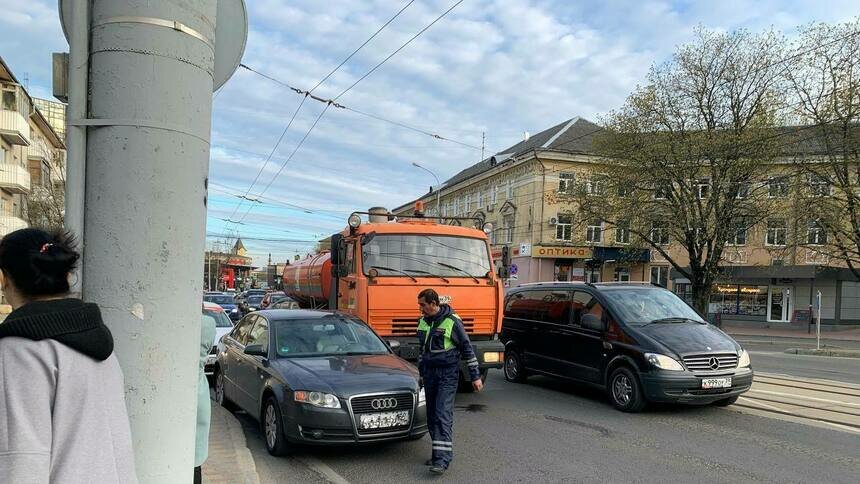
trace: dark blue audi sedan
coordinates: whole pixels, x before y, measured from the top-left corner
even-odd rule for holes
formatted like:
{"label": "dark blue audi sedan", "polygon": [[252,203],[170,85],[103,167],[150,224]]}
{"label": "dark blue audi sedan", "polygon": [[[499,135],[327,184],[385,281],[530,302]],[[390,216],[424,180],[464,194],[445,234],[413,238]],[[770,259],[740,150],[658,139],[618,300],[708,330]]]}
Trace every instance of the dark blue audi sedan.
{"label": "dark blue audi sedan", "polygon": [[218,343],[215,370],[215,399],[227,409],[239,407],[259,420],[268,451],[273,455],[287,455],[299,444],[345,444],[421,438],[427,431],[425,399],[416,368],[394,354],[389,346],[361,320],[336,312],[278,309],[258,311],[248,314]]}

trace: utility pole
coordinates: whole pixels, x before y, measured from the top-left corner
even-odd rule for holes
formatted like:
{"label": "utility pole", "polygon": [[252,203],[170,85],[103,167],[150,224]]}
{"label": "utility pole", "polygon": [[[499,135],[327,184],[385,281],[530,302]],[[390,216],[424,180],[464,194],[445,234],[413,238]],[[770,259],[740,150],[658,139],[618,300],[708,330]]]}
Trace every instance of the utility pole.
{"label": "utility pole", "polygon": [[[194,463],[200,331],[201,271],[205,251],[206,189],[209,159],[212,94],[233,72],[240,59],[247,30],[247,17],[243,0],[147,0],[60,0],[60,18],[70,46],[72,79],[68,122],[73,140],[69,145],[69,160],[82,161],[80,172],[70,165],[70,175],[83,176],[83,187],[70,183],[73,197],[83,193],[83,294],[86,300],[98,304],[114,338],[114,349],[123,371],[138,480],[142,483],[191,483]],[[238,39],[225,57],[223,47]]]}

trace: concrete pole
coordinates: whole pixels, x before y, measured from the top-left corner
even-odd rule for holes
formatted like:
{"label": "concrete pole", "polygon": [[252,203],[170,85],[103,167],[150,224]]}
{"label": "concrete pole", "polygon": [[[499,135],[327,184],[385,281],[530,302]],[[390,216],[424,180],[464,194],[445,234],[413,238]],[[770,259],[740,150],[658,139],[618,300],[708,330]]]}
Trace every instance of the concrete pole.
{"label": "concrete pole", "polygon": [[197,384],[202,289],[201,272],[205,247],[205,184],[208,168],[213,79],[216,0],[93,0],[90,60],[90,113],[87,149],[84,290],[88,300],[99,304],[115,339],[115,352],[123,368],[138,476],[141,483],[191,483],[194,460]]}
{"label": "concrete pole", "polygon": [[[87,127],[74,125],[72,121],[87,118],[87,96],[89,61],[89,26],[90,0],[74,0],[71,22],[68,82],[69,82],[67,116],[67,157],[65,179],[65,207],[64,220],[65,228],[74,234],[78,239],[80,252],[84,252],[85,163],[87,136]],[[71,296],[82,298],[83,276],[82,264],[72,276]]]}

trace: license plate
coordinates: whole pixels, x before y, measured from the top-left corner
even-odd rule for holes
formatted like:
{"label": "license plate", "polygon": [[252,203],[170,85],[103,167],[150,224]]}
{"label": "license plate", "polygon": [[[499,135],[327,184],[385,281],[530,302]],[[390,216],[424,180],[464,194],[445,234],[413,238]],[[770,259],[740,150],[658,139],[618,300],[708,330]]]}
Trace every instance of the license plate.
{"label": "license plate", "polygon": [[395,411],[393,412],[388,412],[365,414],[359,415],[359,428],[364,430],[396,427],[408,425],[409,421],[409,411]]}
{"label": "license plate", "polygon": [[701,384],[701,388],[704,389],[729,388],[732,386],[732,378],[714,378],[710,379],[703,379]]}

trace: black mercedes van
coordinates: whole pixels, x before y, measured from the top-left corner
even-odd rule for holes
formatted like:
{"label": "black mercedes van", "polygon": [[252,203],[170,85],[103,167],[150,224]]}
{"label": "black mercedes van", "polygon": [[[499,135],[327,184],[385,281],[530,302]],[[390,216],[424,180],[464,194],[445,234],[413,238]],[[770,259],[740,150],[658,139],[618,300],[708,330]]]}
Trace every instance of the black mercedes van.
{"label": "black mercedes van", "polygon": [[646,283],[599,283],[556,282],[528,284],[514,288],[507,293],[501,338],[505,346],[505,378],[512,382],[523,382],[531,374],[540,374],[583,382],[605,389],[611,402],[617,409],[628,412],[640,411],[649,402],[731,405],[752,385],[753,373],[748,353],[732,338],[716,327],[706,322],[690,306],[671,291]]}

